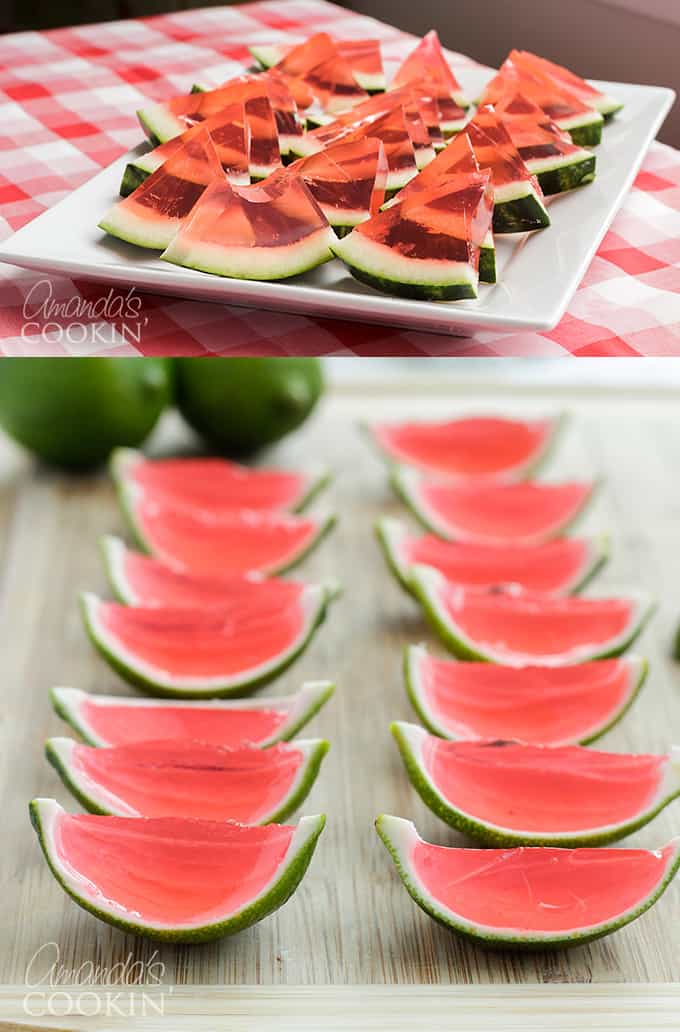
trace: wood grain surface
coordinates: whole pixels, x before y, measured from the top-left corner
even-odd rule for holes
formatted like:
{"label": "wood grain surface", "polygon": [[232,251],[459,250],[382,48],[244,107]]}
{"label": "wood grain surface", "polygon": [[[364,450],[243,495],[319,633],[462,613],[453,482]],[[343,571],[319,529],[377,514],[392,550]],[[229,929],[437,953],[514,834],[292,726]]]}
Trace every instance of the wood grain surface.
{"label": "wood grain surface", "polygon": [[[35,468],[5,442],[0,457],[0,595],[1,661],[0,784],[2,799],[2,847],[0,851],[0,984],[23,986],[31,959],[43,944],[56,942],[66,977],[90,960],[106,969],[130,956],[147,963],[156,955],[164,965],[162,981],[179,986],[377,984],[660,983],[680,982],[680,878],[648,914],[613,936],[570,952],[485,952],[461,941],[428,919],[409,899],[372,827],[380,811],[413,818],[424,836],[445,845],[464,841],[429,813],[410,787],[387,727],[392,719],[414,719],[400,679],[402,646],[429,637],[418,610],[390,578],[373,538],[372,523],[381,514],[402,512],[387,488],[383,467],[356,429],[356,419],[433,415],[466,410],[541,413],[567,408],[572,416],[546,478],[604,475],[604,487],[579,529],[611,533],[612,561],[590,589],[592,595],[638,586],[654,592],[660,608],[636,649],[650,659],[651,673],[642,695],[622,724],[601,741],[604,748],[661,752],[680,739],[680,668],[668,655],[680,612],[680,408],[675,397],[628,396],[624,403],[604,392],[568,397],[528,389],[522,394],[443,391],[433,381],[416,394],[350,390],[330,396],[305,428],[265,458],[285,465],[322,460],[335,468],[336,482],[316,506],[335,508],[341,518],[336,532],[300,569],[308,579],[340,577],[346,590],[308,652],[270,691],[285,693],[307,678],[334,678],[338,692],[308,731],[329,738],[332,748],[303,812],[327,812],[329,824],[298,894],[272,918],[233,938],[202,946],[159,946],[112,929],[78,908],[60,889],[47,870],[27,816],[27,802],[35,795],[54,796],[70,809],[77,809],[42,756],[46,736],[69,733],[48,706],[47,691],[55,682],[95,691],[127,691],[87,644],[74,599],[79,588],[106,592],[95,543],[103,532],[124,532],[107,476],[74,478]],[[630,840],[645,847],[658,847],[680,831],[680,800]],[[155,441],[160,452],[185,440],[171,418]],[[34,978],[46,967],[46,951],[31,969]]]}

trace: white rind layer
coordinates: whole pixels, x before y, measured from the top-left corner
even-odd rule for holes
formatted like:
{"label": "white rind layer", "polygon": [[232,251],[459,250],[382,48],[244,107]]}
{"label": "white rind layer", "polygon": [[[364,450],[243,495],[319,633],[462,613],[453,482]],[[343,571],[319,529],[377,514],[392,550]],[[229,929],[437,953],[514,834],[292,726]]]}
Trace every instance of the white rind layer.
{"label": "white rind layer", "polygon": [[261,280],[270,280],[287,278],[303,272],[324,262],[332,257],[331,246],[336,239],[331,226],[324,226],[310,234],[302,240],[284,247],[238,247],[183,240],[181,234],[177,235],[161,256],[163,260],[185,267],[234,278]]}
{"label": "white rind layer", "polygon": [[201,692],[227,690],[260,680],[286,663],[309,637],[319,619],[329,599],[328,589],[321,585],[306,585],[299,599],[303,617],[301,630],[288,647],[273,658],[249,668],[241,670],[236,674],[206,677],[190,676],[171,677],[167,671],[159,670],[128,651],[115,636],[104,627],[99,619],[100,600],[93,593],[83,593],[81,597],[85,618],[94,636],[106,651],[140,677],[166,691],[194,691]]}
{"label": "white rind layer", "polygon": [[544,204],[532,184],[529,180],[520,180],[494,187],[494,204],[502,204],[532,196],[541,204]]}
{"label": "white rind layer", "polygon": [[590,160],[593,156],[589,151],[582,149],[581,150],[557,156],[541,158],[525,159],[525,164],[533,174],[537,174],[565,167],[573,167]]}
{"label": "white rind layer", "polygon": [[277,870],[270,880],[255,897],[242,907],[216,914],[197,915],[196,921],[179,925],[144,921],[137,913],[132,913],[96,892],[96,888],[66,861],[60,857],[57,847],[56,836],[60,818],[68,816],[54,799],[38,798],[34,802],[43,844],[49,863],[68,892],[116,920],[122,920],[151,931],[166,931],[180,928],[187,931],[200,929],[232,919],[244,910],[255,905],[274,888],[288,867],[292,865],[311,839],[317,834],[322,817],[316,816],[302,816],[298,822],[286,852]]}
{"label": "white rind layer", "polygon": [[557,125],[562,129],[566,130],[585,127],[591,125],[602,124],[604,120],[602,114],[595,109],[590,111],[564,117],[557,117],[555,120]]}
{"label": "white rind layer", "polygon": [[[640,900],[633,906],[611,917],[605,922],[557,931],[547,931],[477,924],[471,922],[446,906],[427,891],[413,866],[412,857],[415,847],[423,841],[411,821],[389,815],[382,815],[379,819],[381,828],[395,853],[400,867],[407,884],[419,901],[423,902],[432,914],[447,923],[473,936],[495,941],[548,942],[552,943],[562,940],[567,944],[577,936],[587,936],[621,922],[638,911],[644,900]],[[669,843],[673,848],[664,873],[658,884],[662,884],[680,854],[680,836]]]}
{"label": "white rind layer", "polygon": [[148,218],[139,216],[126,205],[126,201],[122,201],[112,207],[98,225],[102,230],[119,239],[145,248],[163,251],[171,243],[183,222],[182,218],[168,218],[150,209]]}
{"label": "white rind layer", "polygon": [[471,286],[476,292],[478,282],[477,271],[469,264],[462,262],[410,259],[402,256],[392,249],[376,242],[367,237],[357,233],[335,241],[332,248],[335,254],[349,265],[357,268],[377,277],[397,283],[437,286],[458,284]]}
{"label": "white rind layer", "polygon": [[263,748],[289,738],[291,730],[307,722],[307,715],[315,713],[333,693],[334,685],[332,681],[305,681],[298,692],[286,696],[263,698],[189,700],[185,699],[162,699],[134,696],[91,695],[79,689],[63,686],[55,686],[50,693],[53,704],[61,714],[67,714],[68,723],[90,744],[100,747],[106,747],[114,744],[96,734],[84,716],[83,707],[85,703],[105,709],[110,706],[130,709],[133,718],[135,709],[146,708],[161,710],[165,708],[196,710],[207,712],[227,712],[249,710],[264,710],[286,713],[285,719],[272,736],[257,743]]}

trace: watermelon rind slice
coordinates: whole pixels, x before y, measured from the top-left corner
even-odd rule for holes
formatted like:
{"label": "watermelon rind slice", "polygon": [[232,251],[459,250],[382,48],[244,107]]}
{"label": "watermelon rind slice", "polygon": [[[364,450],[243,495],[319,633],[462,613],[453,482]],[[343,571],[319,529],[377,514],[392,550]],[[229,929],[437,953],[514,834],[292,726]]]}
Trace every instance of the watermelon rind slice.
{"label": "watermelon rind slice", "polygon": [[[443,795],[427,769],[422,751],[430,735],[421,726],[396,720],[390,727],[410,781],[424,803],[434,814],[450,826],[481,843],[490,846],[553,846],[580,847],[604,845],[619,840],[646,825],[680,794],[680,747],[674,747],[655,796],[634,819],[607,825],[585,831],[548,831],[544,832],[517,830],[481,820],[457,807]],[[540,782],[540,770],[536,770],[535,777]],[[550,747],[532,746],[537,749]]]}
{"label": "watermelon rind slice", "polygon": [[[46,758],[58,774],[64,785],[85,810],[93,814],[124,817],[144,817],[149,815],[139,812],[82,773],[73,762],[73,752],[78,744],[71,738],[55,737],[47,740],[45,744]],[[297,740],[294,748],[303,754],[303,759],[292,783],[283,797],[277,801],[276,808],[259,819],[256,824],[282,823],[300,807],[309,794],[317,777],[323,760],[329,748],[329,743],[322,739]]]}
{"label": "watermelon rind slice", "polygon": [[[119,485],[117,494],[120,508],[135,542],[142,551],[152,556],[156,555],[153,542],[148,539],[137,517],[136,503],[141,494],[139,486],[128,482]],[[335,513],[316,514],[316,531],[303,548],[293,554],[289,554],[277,564],[260,571],[269,575],[279,575],[288,572],[304,560],[331,531],[337,522]]]}
{"label": "watermelon rind slice", "polygon": [[128,652],[102,625],[98,617],[100,601],[96,595],[86,592],[81,593],[79,600],[84,627],[92,644],[109,665],[128,682],[153,695],[181,698],[201,698],[238,697],[246,694],[276,678],[300,656],[310,643],[317,629],[324,621],[329,603],[337,596],[336,585],[327,586],[314,583],[305,587],[299,603],[303,608],[304,619],[301,632],[280,654],[264,662],[230,675],[203,677],[182,676],[174,678],[168,671],[156,668]]}
{"label": "watermelon rind slice", "polygon": [[375,821],[376,830],[392,859],[403,883],[413,900],[431,917],[440,924],[479,945],[534,949],[563,948],[582,945],[614,932],[639,917],[655,903],[670,884],[680,867],[680,836],[670,842],[669,859],[661,879],[650,894],[608,921],[562,932],[524,931],[518,928],[497,927],[474,924],[446,907],[428,892],[414,868],[410,858],[414,847],[422,841],[411,821],[383,813]]}
{"label": "watermelon rind slice", "polygon": [[517,654],[513,663],[510,653],[497,653],[493,649],[481,647],[477,642],[470,640],[462,628],[457,625],[440,601],[439,592],[447,583],[443,575],[432,567],[416,565],[411,568],[410,579],[412,590],[419,602],[430,625],[446,648],[460,659],[520,666],[530,663],[537,665],[559,665],[596,660],[621,655],[638,637],[654,611],[657,603],[645,592],[628,592],[627,596],[634,604],[632,615],[628,626],[616,637],[588,648],[584,646],[572,649],[567,657],[553,656],[548,661]]}
{"label": "watermelon rind slice", "polygon": [[434,260],[415,260],[402,256],[392,249],[363,235],[353,233],[332,243],[331,249],[350,269],[357,279],[383,292],[414,299],[446,301],[477,298],[478,272],[467,262],[446,262]]}
{"label": "watermelon rind slice", "polygon": [[[403,669],[403,676],[407,694],[413,708],[424,727],[433,734],[445,739],[451,739],[452,736],[429,705],[422,683],[420,672],[420,663],[428,656],[426,645],[407,645],[404,650]],[[626,657],[626,663],[630,674],[631,688],[622,705],[603,722],[595,726],[591,725],[586,734],[576,741],[560,743],[565,744],[588,745],[600,738],[619,722],[628,711],[638,696],[648,674],[648,663],[645,658],[632,654]],[[452,658],[450,662],[458,662]]]}
{"label": "watermelon rind slice", "polygon": [[286,50],[285,45],[269,44],[252,44],[248,46],[250,54],[262,69],[266,70],[272,67],[281,61],[285,54]]}
{"label": "watermelon rind slice", "polygon": [[[419,490],[423,478],[417,470],[395,464],[389,475],[389,482],[396,495],[407,507],[425,529],[445,540],[457,540],[455,528],[450,526],[434,511],[424,503]],[[592,483],[590,492],[578,510],[560,523],[547,528],[541,539],[547,539],[565,534],[576,524],[591,503],[600,485],[600,481],[596,479]]]}
{"label": "watermelon rind slice", "polygon": [[596,173],[596,155],[583,148],[577,154],[571,153],[565,155],[542,158],[524,159],[527,167],[537,178],[540,186],[545,196],[560,194],[593,181]]}
{"label": "watermelon rind slice", "polygon": [[[289,508],[289,512],[298,513],[304,510],[331,482],[334,475],[328,466],[321,464],[313,464],[304,466],[296,470],[305,478],[305,488]],[[117,491],[121,490],[131,479],[132,472],[136,463],[149,461],[143,453],[135,448],[119,447],[113,450],[109,462],[109,470]]]}
{"label": "watermelon rind slice", "polygon": [[[376,521],[374,528],[377,540],[384,556],[388,568],[402,588],[409,594],[413,593],[411,581],[411,564],[405,563],[400,553],[400,547],[404,540],[410,536],[409,528],[399,520],[389,517],[385,517]],[[564,586],[559,594],[575,594],[581,591],[596,575],[609,559],[609,539],[607,535],[599,535],[588,540],[589,547],[587,559],[574,580]]]}
{"label": "watermelon rind slice", "polygon": [[97,905],[85,895],[83,884],[84,880],[73,867],[60,859],[56,845],[57,824],[64,811],[54,799],[36,798],[29,805],[30,817],[50,870],[65,892],[81,907],[105,922],[130,933],[168,942],[200,943],[212,941],[238,932],[258,922],[285,904],[296,890],[308,867],[326,820],[325,815],[303,816],[298,822],[283,861],[273,878],[247,905],[208,924],[195,924],[173,927],[153,922],[145,922],[131,914],[129,919],[123,918],[103,895],[99,893]]}
{"label": "watermelon rind slice", "polygon": [[97,747],[105,747],[116,743],[104,739],[87,718],[83,710],[84,704],[101,707],[105,713],[107,706],[129,709],[131,723],[134,721],[135,710],[141,707],[161,710],[167,706],[221,713],[242,710],[270,710],[287,711],[286,718],[273,735],[256,742],[261,749],[282,741],[289,741],[318,713],[334,693],[335,686],[332,681],[321,680],[304,682],[298,692],[287,696],[250,699],[215,700],[204,701],[173,699],[170,703],[166,700],[132,696],[93,695],[72,687],[56,686],[50,690],[50,700],[55,711],[80,737],[85,743]]}
{"label": "watermelon rind slice", "polygon": [[286,279],[303,273],[329,260],[336,237],[329,225],[318,229],[300,241],[280,247],[260,247],[255,254],[253,248],[203,242],[184,246],[178,235],[160,256],[163,260],[183,267],[230,278],[264,281]]}
{"label": "watermelon rind slice", "polygon": [[546,207],[531,181],[527,179],[494,187],[493,232],[499,234],[521,233],[546,228],[552,223]]}

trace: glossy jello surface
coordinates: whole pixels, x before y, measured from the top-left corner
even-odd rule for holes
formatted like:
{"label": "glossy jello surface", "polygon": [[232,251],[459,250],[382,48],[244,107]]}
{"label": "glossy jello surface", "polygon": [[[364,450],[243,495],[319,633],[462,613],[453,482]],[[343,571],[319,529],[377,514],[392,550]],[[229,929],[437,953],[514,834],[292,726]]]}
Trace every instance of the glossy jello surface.
{"label": "glossy jello surface", "polygon": [[104,792],[114,810],[128,816],[155,817],[187,817],[211,820],[234,820],[241,823],[258,824],[276,812],[287,794],[303,761],[303,753],[296,746],[280,744],[264,749],[253,747],[226,748],[201,742],[168,740],[136,743],[105,748],[75,745],[71,761],[73,770],[81,785],[93,786],[100,796]]}
{"label": "glossy jello surface", "polygon": [[426,770],[443,797],[454,807],[474,819],[518,833],[549,834],[594,831],[635,819],[653,806],[667,761],[666,756],[614,754],[577,746],[548,747],[509,741],[471,742],[448,742],[429,735],[423,743],[422,758]]}
{"label": "glossy jello surface", "polygon": [[148,740],[194,740],[219,746],[238,746],[248,743],[259,743],[272,737],[286,720],[286,711],[282,708],[248,708],[240,707],[226,708],[197,704],[178,706],[170,702],[159,705],[136,704],[132,707],[108,702],[104,703],[87,698],[82,705],[81,712],[86,723],[102,740],[112,745],[121,745]]}
{"label": "glossy jello surface", "polygon": [[137,505],[136,513],[144,535],[156,556],[179,567],[196,573],[214,576],[216,568],[223,575],[254,570],[268,570],[273,564],[278,568],[288,558],[298,554],[311,542],[318,526],[314,520],[271,513],[250,511],[221,514],[218,519],[206,520],[188,510],[142,499]]}
{"label": "glossy jello surface", "polygon": [[166,818],[145,820],[85,815],[62,815],[55,830],[55,850],[68,872],[78,880],[78,891],[91,902],[130,920],[139,919],[164,925],[201,924],[236,912],[265,889],[275,876],[285,857],[295,829],[288,826],[244,827],[219,821],[201,821]]}
{"label": "glossy jello surface", "polygon": [[441,603],[466,637],[489,650],[502,662],[505,655],[523,656],[528,664],[533,658],[548,661],[558,658],[566,662],[572,650],[593,649],[615,639],[629,628],[634,614],[634,604],[628,599],[557,598],[542,596],[491,594],[465,591],[446,583],[439,593]]}
{"label": "glossy jello surface", "polygon": [[635,688],[634,675],[626,659],[603,660],[563,667],[505,667],[489,663],[454,662],[427,655],[418,660],[418,679],[428,709],[451,738],[511,738],[535,744],[562,744],[583,740],[603,727],[625,706]]}
{"label": "glossy jello surface", "polygon": [[452,849],[417,841],[411,851],[411,861],[425,890],[433,899],[464,920],[493,929],[516,930],[520,933],[542,932],[556,934],[612,921],[650,895],[663,879],[672,857],[672,846],[657,852],[635,849],[562,849],[531,847],[512,849]]}
{"label": "glossy jello surface", "polygon": [[220,678],[250,670],[279,656],[298,638],[304,628],[304,616],[300,606],[292,605],[285,608],[267,600],[250,598],[226,601],[220,608],[207,610],[128,607],[112,603],[101,603],[97,612],[98,624],[120,650],[156,671],[174,678]]}
{"label": "glossy jello surface", "polygon": [[253,248],[284,247],[298,242],[320,229],[326,229],[327,223],[316,202],[301,179],[282,169],[260,184],[244,187],[231,187],[227,184],[215,184],[205,193],[190,222],[183,229],[182,240],[240,248]]}
{"label": "glossy jello surface", "polygon": [[128,197],[119,203],[119,209],[133,212],[140,207],[152,210],[156,216],[164,216],[169,219],[181,219],[187,216],[212,180],[225,181],[224,174],[207,129],[201,128],[195,135],[191,134],[160,167],[153,173]]}

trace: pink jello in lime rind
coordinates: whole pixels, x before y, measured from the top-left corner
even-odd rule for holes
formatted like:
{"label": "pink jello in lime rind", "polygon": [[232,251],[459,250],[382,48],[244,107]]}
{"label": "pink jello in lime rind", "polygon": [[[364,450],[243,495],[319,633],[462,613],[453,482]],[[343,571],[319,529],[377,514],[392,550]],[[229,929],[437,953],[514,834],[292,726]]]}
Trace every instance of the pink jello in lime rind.
{"label": "pink jello in lime rind", "polygon": [[621,714],[638,688],[642,668],[639,660],[617,659],[602,660],[565,667],[504,667],[497,664],[447,661],[424,653],[415,658],[418,691],[429,716],[441,734],[454,739],[496,738],[501,736],[535,744],[558,745],[585,742],[598,735]]}
{"label": "pink jello in lime rind", "polygon": [[270,708],[221,708],[208,704],[204,705],[178,706],[169,702],[162,706],[145,706],[141,700],[132,707],[124,704],[117,706],[111,701],[105,706],[87,697],[81,705],[82,718],[91,732],[104,742],[122,744],[156,739],[183,740],[190,739],[222,746],[238,746],[245,742],[260,743],[270,740],[288,719],[287,710],[276,708],[273,701]]}
{"label": "pink jello in lime rind", "polygon": [[172,671],[173,677],[206,678],[226,677],[259,667],[283,654],[290,645],[301,638],[305,624],[305,615],[300,605],[289,605],[284,609],[261,600],[249,598],[228,601],[219,608],[206,610],[127,607],[112,603],[102,603],[97,612],[99,627],[109,640],[114,641],[118,650],[135,657],[137,663],[158,671]]}
{"label": "pink jello in lime rind", "polygon": [[508,661],[516,665],[520,658],[524,664],[547,661],[566,661],[565,656],[578,655],[587,648],[591,656],[597,655],[598,651],[621,639],[633,627],[635,616],[635,603],[628,598],[610,599],[557,598],[527,594],[516,596],[463,591],[444,581],[438,594],[439,603],[467,641],[474,642],[477,649],[493,652],[498,662]]}
{"label": "pink jello in lime rind", "polygon": [[273,578],[268,579],[256,574],[224,574],[217,571],[212,575],[206,574],[202,575],[180,570],[137,552],[127,550],[121,560],[122,568],[120,575],[134,598],[134,604],[145,606],[158,606],[186,608],[193,606],[199,609],[220,607],[228,600],[252,598],[263,598],[272,601],[272,605],[289,606],[299,600],[304,585],[300,582]]}
{"label": "pink jello in lime rind", "polygon": [[148,502],[142,497],[135,505],[134,519],[140,534],[154,556],[181,569],[214,577],[216,568],[223,575],[259,570],[281,569],[293,557],[302,553],[310,546],[319,530],[319,523],[312,518],[292,517],[280,514],[244,510],[221,514],[217,520],[207,521],[199,514],[178,508],[174,503],[159,503],[158,499]]}
{"label": "pink jello in lime rind", "polygon": [[544,113],[542,109],[520,93],[502,99],[495,106],[495,113],[504,123],[513,142],[525,163],[556,157],[583,154],[583,149],[572,143],[568,134],[564,132]]}
{"label": "pink jello in lime rind", "polygon": [[314,97],[313,91],[305,80],[308,73],[317,66],[337,56],[337,50],[331,37],[326,32],[319,32],[310,37],[305,41],[289,50],[285,55],[274,67],[280,74],[284,75],[291,91],[299,107],[305,109],[313,103]]}
{"label": "pink jello in lime rind", "polygon": [[295,506],[304,494],[308,483],[308,476],[293,471],[244,467],[223,458],[165,458],[148,461],[140,458],[125,466],[125,475],[135,484],[157,496],[172,499],[181,504],[196,508],[205,508],[213,512],[224,509],[284,509]]}
{"label": "pink jello in lime rind", "polygon": [[239,910],[255,898],[273,881],[288,851],[295,828],[290,826],[245,827],[220,821],[191,821],[168,818],[150,820],[62,814],[53,833],[56,855],[64,866],[78,877],[79,890],[90,903],[126,920],[141,920],[164,926],[207,923]]}
{"label": "pink jello in lime rind", "polygon": [[399,560],[405,565],[428,565],[440,570],[447,579],[468,587],[491,588],[505,586],[549,594],[567,592],[572,584],[577,584],[590,560],[591,547],[588,541],[575,538],[563,538],[537,545],[512,547],[443,541],[434,534],[419,536],[407,536],[398,547]]}
{"label": "pink jello in lime rind", "polygon": [[265,85],[274,113],[279,140],[279,144],[282,154],[289,154],[292,141],[304,133],[304,124],[298,113],[298,106],[285,77],[275,69],[271,69],[261,77]]}
{"label": "pink jello in lime rind", "polygon": [[77,744],[71,750],[70,767],[74,779],[97,799],[107,797],[118,814],[153,818],[180,817],[213,820],[231,820],[246,824],[260,824],[279,809],[288,795],[304,760],[304,753],[293,744],[275,744],[264,750],[254,747],[226,748],[196,741],[168,741],[143,742],[106,748],[98,748]]}
{"label": "pink jello in lime rind", "polygon": [[482,823],[529,835],[594,832],[609,826],[631,822],[654,806],[668,761],[667,756],[608,753],[573,745],[550,747],[514,742],[451,742],[429,735],[423,741],[421,759],[424,767],[442,796],[457,810]]}
{"label": "pink jello in lime rind", "polygon": [[433,845],[415,838],[409,853],[410,862],[423,888],[434,901],[464,920],[486,929],[504,930],[508,935],[515,929],[519,937],[536,933],[566,933],[609,922],[634,909],[656,892],[666,876],[675,852],[673,844],[660,851],[594,848],[566,849],[544,848],[490,849],[455,849]]}
{"label": "pink jello in lime rind", "polygon": [[297,161],[288,169],[298,171],[329,222],[335,226],[351,226],[366,219],[372,214],[378,211],[384,200],[388,170],[382,144],[378,139],[369,138],[332,144],[323,151]]}

